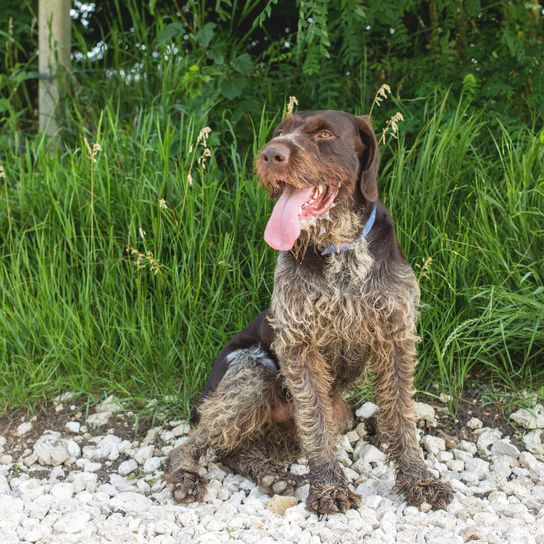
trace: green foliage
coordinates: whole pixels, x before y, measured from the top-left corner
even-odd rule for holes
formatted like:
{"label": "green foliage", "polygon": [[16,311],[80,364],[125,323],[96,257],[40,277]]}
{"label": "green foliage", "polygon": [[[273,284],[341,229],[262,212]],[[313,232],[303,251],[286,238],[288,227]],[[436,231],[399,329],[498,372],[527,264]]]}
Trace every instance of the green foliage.
{"label": "green foliage", "polygon": [[[198,137],[202,121],[181,112],[166,116],[152,105],[129,118],[121,117],[116,99],[110,97],[90,128],[81,125],[64,151],[51,155],[42,138],[27,140],[24,153],[13,147],[4,157],[0,210],[0,398],[2,403],[23,404],[66,389],[94,394],[105,389],[124,397],[141,398],[171,394],[184,404],[199,390],[218,351],[228,338],[269,303],[275,254],[261,238],[271,206],[252,173],[252,156],[266,139],[275,120],[255,117],[251,150],[242,151],[233,132]],[[506,385],[542,383],[540,362],[544,353],[542,256],[544,249],[544,149],[538,136],[525,129],[515,138],[495,116],[484,116],[462,105],[449,113],[444,101],[422,107],[423,124],[411,142],[403,134],[383,149],[381,184],[383,198],[393,211],[401,243],[419,278],[422,290],[421,340],[418,384],[435,381],[456,394],[470,375],[485,374],[488,381]],[[376,109],[377,132],[384,126],[381,108]]]}
{"label": "green foliage", "polygon": [[[61,103],[64,145],[50,157],[48,141],[35,135],[37,86],[34,25],[27,4],[8,3],[15,23],[0,28],[0,51],[4,66],[0,74],[0,282],[0,404],[24,404],[66,389],[95,393],[106,389],[122,396],[144,397],[174,394],[185,404],[198,391],[220,346],[269,302],[274,255],[261,239],[270,205],[253,175],[252,160],[281,113],[287,97],[296,94],[302,109],[330,107],[368,113],[376,88],[387,81],[395,97],[372,110],[378,135],[396,110],[404,115],[399,137],[382,146],[381,186],[383,198],[393,211],[401,243],[420,280],[423,297],[418,384],[434,381],[456,393],[470,376],[508,385],[541,383],[544,340],[542,333],[544,189],[542,24],[530,7],[518,2],[391,1],[370,4],[357,0],[211,2],[194,0],[180,5],[164,0],[143,3],[131,0],[99,3],[87,26],[73,23],[73,80]],[[198,135],[205,125],[213,129],[207,138]]]}
{"label": "green foliage", "polygon": [[[98,107],[113,78],[144,75],[135,94],[125,93],[120,108],[138,108],[157,97],[166,55],[170,61],[168,69],[174,71],[182,84],[170,90],[186,111],[219,112],[231,108],[235,125],[245,112],[257,116],[263,103],[277,103],[293,93],[302,105],[361,111],[367,110],[377,87],[386,81],[400,98],[416,99],[451,87],[456,97],[462,90],[476,104],[533,123],[544,110],[544,22],[538,4],[514,1],[390,0],[368,4],[360,0],[298,0],[294,3],[283,0],[238,2],[193,0],[182,5],[165,0],[147,3],[117,0],[98,4],[83,26],[77,13],[73,30],[76,54],[72,70],[80,87],[92,85],[87,98]],[[36,56],[32,53],[37,43],[35,14],[28,4],[9,1],[0,30],[0,52],[7,70],[0,76],[1,122],[12,130],[28,131],[36,121]],[[98,41],[107,46],[98,56],[94,48]]]}

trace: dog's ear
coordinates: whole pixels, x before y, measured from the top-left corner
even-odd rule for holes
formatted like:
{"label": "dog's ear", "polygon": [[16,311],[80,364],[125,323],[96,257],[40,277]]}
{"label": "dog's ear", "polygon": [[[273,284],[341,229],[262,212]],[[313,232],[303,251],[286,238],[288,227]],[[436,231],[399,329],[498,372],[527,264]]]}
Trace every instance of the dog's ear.
{"label": "dog's ear", "polygon": [[379,157],[378,141],[372,128],[371,121],[369,116],[358,116],[356,119],[360,138],[364,146],[360,167],[360,177],[359,181],[361,191],[366,200],[373,202],[378,199],[378,194],[377,177]]}

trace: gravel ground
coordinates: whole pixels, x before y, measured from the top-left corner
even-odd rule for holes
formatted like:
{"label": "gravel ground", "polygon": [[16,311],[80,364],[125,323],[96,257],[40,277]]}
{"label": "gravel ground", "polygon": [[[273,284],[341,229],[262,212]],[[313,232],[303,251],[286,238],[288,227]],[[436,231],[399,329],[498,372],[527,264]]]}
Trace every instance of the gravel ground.
{"label": "gravel ground", "polygon": [[[472,418],[455,437],[444,432],[441,422],[448,418],[428,404],[417,403],[420,440],[427,463],[441,477],[452,482],[456,497],[446,510],[429,511],[425,504],[420,509],[408,506],[394,491],[394,473],[383,452],[375,446],[363,423],[376,409],[370,402],[358,409],[356,427],[342,438],[338,456],[352,485],[364,498],[360,509],[327,516],[320,520],[303,508],[308,486],[298,488],[294,497],[267,496],[250,481],[230,472],[210,457],[204,462],[208,475],[208,495],[203,503],[175,506],[163,478],[165,454],[184,440],[189,427],[185,421],[164,422],[135,439],[130,412],[124,414],[110,397],[85,419],[80,406],[71,403],[70,394],[57,399],[49,418],[3,419],[0,438],[0,543],[5,544],[20,542],[55,543],[140,543],[167,544],[240,542],[265,544],[274,542],[303,544],[334,543],[406,543],[449,544],[466,542],[544,544],[544,447],[543,442],[544,408],[538,404],[532,412],[520,410],[510,416],[522,431],[520,440],[507,437],[497,428],[485,427],[480,419]],[[290,469],[299,475],[307,470],[302,459]]]}

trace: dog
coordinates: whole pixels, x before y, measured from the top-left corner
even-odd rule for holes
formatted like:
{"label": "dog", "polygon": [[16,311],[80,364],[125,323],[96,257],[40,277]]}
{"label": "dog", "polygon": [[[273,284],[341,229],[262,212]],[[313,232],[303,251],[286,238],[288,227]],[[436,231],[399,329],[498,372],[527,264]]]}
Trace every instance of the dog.
{"label": "dog", "polygon": [[296,112],[283,119],[256,159],[256,170],[262,184],[277,200],[264,233],[265,241],[278,252],[271,307],[257,316],[244,330],[234,336],[218,356],[194,414],[195,425],[184,443],[168,454],[167,475],[175,502],[202,501],[206,491],[205,474],[198,460],[211,447],[224,465],[256,482],[269,494],[292,493],[302,478],[289,473],[287,466],[301,456],[308,458],[309,493],[306,508],[321,515],[359,507],[361,497],[351,489],[336,457],[337,436],[351,427],[351,410],[342,395],[366,368],[373,374],[379,433],[396,468],[396,488],[412,506],[428,502],[434,508],[444,508],[453,498],[451,486],[432,475],[426,466],[417,442],[412,385],[416,358],[416,322],[419,293],[417,281],[398,244],[390,214],[379,201],[377,179],[379,156],[378,144],[369,117],[331,110]]}

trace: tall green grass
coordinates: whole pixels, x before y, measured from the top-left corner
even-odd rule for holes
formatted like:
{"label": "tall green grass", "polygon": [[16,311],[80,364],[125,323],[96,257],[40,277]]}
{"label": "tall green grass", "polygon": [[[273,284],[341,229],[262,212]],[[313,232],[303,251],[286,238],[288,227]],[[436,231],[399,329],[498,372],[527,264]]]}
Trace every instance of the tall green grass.
{"label": "tall green grass", "polygon": [[[0,205],[0,406],[25,405],[66,389],[93,394],[108,391],[131,399],[172,395],[185,406],[201,386],[221,345],[269,302],[275,256],[261,238],[271,205],[253,175],[252,158],[271,130],[273,115],[251,120],[253,143],[249,150],[239,149],[236,135],[227,129],[208,138],[213,157],[200,161],[205,145],[196,143],[203,123],[199,117],[171,111],[167,115],[153,104],[131,116],[120,115],[113,97],[90,123],[71,124],[71,141],[51,156],[47,142],[37,137],[6,149],[1,159],[3,170]],[[543,367],[544,145],[527,129],[513,138],[496,117],[472,112],[462,105],[452,112],[441,103],[428,102],[416,138],[393,141],[385,147],[380,185],[384,201],[391,208],[404,251],[419,277],[422,293],[420,362],[417,376],[420,387],[432,381],[457,394],[469,377],[509,385],[542,383]],[[95,142],[101,146],[92,159],[89,149]]]}

